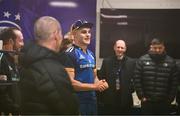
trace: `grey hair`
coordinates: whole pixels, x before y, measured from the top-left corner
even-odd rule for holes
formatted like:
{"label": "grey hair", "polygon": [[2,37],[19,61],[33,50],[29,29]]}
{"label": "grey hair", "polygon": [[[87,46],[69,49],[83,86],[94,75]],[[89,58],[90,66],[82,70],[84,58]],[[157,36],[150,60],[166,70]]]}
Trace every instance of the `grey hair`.
{"label": "grey hair", "polygon": [[54,18],[49,16],[44,16],[42,17],[41,17],[35,22],[34,29],[35,40],[45,40],[49,39],[54,32],[57,31],[61,30],[61,28],[60,24],[57,19]]}

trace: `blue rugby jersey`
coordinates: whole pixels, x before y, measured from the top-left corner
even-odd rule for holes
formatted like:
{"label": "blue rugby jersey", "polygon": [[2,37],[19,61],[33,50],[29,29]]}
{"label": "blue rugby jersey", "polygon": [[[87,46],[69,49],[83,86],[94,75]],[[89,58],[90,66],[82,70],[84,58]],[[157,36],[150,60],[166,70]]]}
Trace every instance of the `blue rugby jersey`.
{"label": "blue rugby jersey", "polygon": [[[91,51],[87,49],[86,53],[83,52],[81,48],[75,45],[73,45],[73,46],[67,49],[66,52],[66,54],[70,57],[71,61],[72,59],[73,67],[71,67],[75,69],[75,80],[77,80],[83,83],[94,83],[94,73],[93,69],[95,68],[95,60],[94,55]],[[77,91],[78,98],[79,96],[80,103],[89,103],[96,102],[96,98],[95,91],[79,91],[78,93]]]}

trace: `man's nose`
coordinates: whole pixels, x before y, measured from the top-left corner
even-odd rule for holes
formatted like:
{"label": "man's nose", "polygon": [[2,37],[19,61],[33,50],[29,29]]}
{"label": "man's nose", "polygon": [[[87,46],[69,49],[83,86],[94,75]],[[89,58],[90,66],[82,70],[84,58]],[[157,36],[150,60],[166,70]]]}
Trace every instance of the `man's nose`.
{"label": "man's nose", "polygon": [[155,49],[156,52],[160,52],[160,49]]}
{"label": "man's nose", "polygon": [[92,34],[88,33],[86,35],[87,37],[91,37],[89,36]]}

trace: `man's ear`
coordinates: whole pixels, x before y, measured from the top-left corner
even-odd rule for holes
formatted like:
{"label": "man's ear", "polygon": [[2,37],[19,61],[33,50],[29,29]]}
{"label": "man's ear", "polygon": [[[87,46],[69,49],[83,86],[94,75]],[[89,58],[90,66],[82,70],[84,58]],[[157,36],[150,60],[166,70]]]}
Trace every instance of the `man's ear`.
{"label": "man's ear", "polygon": [[125,47],[125,53],[127,51],[127,47]]}
{"label": "man's ear", "polygon": [[14,45],[14,43],[13,39],[9,39],[8,44],[13,45]]}
{"label": "man's ear", "polygon": [[154,46],[150,45],[149,50],[152,50],[152,47]]}
{"label": "man's ear", "polygon": [[3,50],[7,50],[12,51],[13,49],[14,43],[13,39],[9,39],[8,42],[3,44]]}
{"label": "man's ear", "polygon": [[113,45],[113,49],[115,52],[116,46],[116,44]]}
{"label": "man's ear", "polygon": [[57,40],[58,38],[58,32],[56,30],[53,34],[53,39]]}

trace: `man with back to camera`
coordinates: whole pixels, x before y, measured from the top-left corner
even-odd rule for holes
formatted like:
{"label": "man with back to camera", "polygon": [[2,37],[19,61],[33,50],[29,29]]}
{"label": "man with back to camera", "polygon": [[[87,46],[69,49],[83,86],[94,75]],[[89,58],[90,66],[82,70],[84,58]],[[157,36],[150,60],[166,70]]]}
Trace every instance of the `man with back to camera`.
{"label": "man with back to camera", "polygon": [[22,66],[21,77],[22,77],[21,81],[22,106],[22,114],[41,115],[69,115],[79,115],[79,106],[74,91],[67,73],[59,60],[58,54],[60,47],[62,39],[62,31],[60,23],[55,18],[48,16],[43,16],[36,21],[34,26],[35,42],[28,45],[24,47],[22,55],[19,60]]}
{"label": "man with back to camera", "polygon": [[145,56],[140,57],[136,64],[134,77],[135,89],[137,93],[138,97],[141,101],[142,110],[142,114],[169,114],[171,102],[174,100],[176,94],[177,88],[177,69],[176,64],[174,59],[170,57],[166,54],[164,41],[160,39],[156,38],[152,39],[152,40],[150,44],[150,48],[148,54],[144,55]]}
{"label": "man with back to camera", "polygon": [[102,114],[109,114],[115,115],[126,114],[130,114],[133,106],[132,93],[133,92],[132,81],[133,71],[134,73],[135,60],[125,55],[125,53],[127,49],[125,41],[121,40],[117,40],[115,43],[113,48],[114,48],[115,55],[109,57],[104,59],[100,70],[98,74],[98,76],[104,79],[106,79],[109,86],[109,89],[101,93],[101,97],[100,101],[101,101],[103,105],[103,109]]}
{"label": "man with back to camera", "polygon": [[78,20],[72,26],[72,33],[74,37],[74,42],[73,46],[67,49],[66,52],[66,53],[71,60],[72,62],[72,67],[68,67],[67,65],[66,69],[68,72],[70,76],[72,84],[77,93],[79,99],[80,105],[80,111],[81,115],[96,115],[97,113],[97,104],[95,91],[103,91],[108,88],[108,85],[106,81],[104,80],[100,80],[97,78],[95,66],[95,61],[94,54],[87,48],[90,43],[91,39],[91,32],[90,32],[93,25],[93,24],[86,21]]}
{"label": "man with back to camera", "polygon": [[7,27],[2,30],[0,36],[0,41],[1,39],[3,43],[2,50],[7,52],[1,52],[0,55],[0,72],[1,82],[7,83],[11,83],[8,85],[1,85],[0,96],[0,112],[4,112],[6,114],[10,113],[15,114],[19,114],[20,110],[19,108],[20,102],[20,95],[18,85],[20,79],[19,70],[19,65],[17,61],[18,61],[18,55],[22,47],[24,46],[23,37],[21,30],[21,29],[14,27]]}

